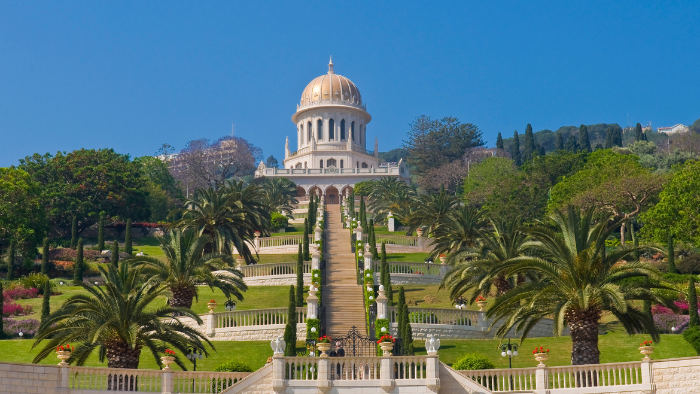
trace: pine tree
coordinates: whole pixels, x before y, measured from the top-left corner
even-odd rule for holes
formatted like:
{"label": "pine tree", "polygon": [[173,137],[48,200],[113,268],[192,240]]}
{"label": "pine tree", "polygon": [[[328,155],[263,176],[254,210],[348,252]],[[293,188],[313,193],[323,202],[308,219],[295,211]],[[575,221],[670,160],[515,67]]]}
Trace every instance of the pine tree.
{"label": "pine tree", "polygon": [[370,247],[370,251],[372,254],[373,259],[375,259],[375,260],[379,258],[377,249],[376,242],[375,232],[373,219],[370,219],[368,226],[370,230],[370,236],[369,241]]}
{"label": "pine tree", "polygon": [[643,139],[643,134],[642,127],[640,123],[637,123],[635,127],[635,141],[642,141]]}
{"label": "pine tree", "polygon": [[523,162],[526,162],[532,160],[536,154],[534,134],[533,135],[531,124],[527,124],[526,129],[524,143],[524,147]]}
{"label": "pine tree", "polygon": [[513,161],[514,161],[517,166],[521,166],[520,144],[517,129],[514,133],[512,148],[512,153],[511,151]]}
{"label": "pine tree", "polygon": [[286,343],[285,356],[291,357],[296,356],[296,309],[295,291],[294,286],[290,286],[288,306],[288,310],[287,323],[285,327],[284,339]]}
{"label": "pine tree", "polygon": [[308,219],[305,219],[304,226],[304,232],[302,241],[303,245],[303,255],[304,261],[306,261],[310,260],[309,243]]}
{"label": "pine tree", "polygon": [[117,266],[118,266],[119,258],[119,249],[118,242],[116,239],[113,243],[111,250],[111,256],[110,260],[112,265]]}
{"label": "pine tree", "polygon": [[668,256],[667,255],[668,261],[668,272],[671,273],[677,273],[677,270],[675,264],[675,257],[674,242],[673,235],[669,233],[668,238],[668,248],[667,252]]}
{"label": "pine tree", "polygon": [[76,260],[74,266],[74,277],[73,279],[76,285],[79,283],[82,283],[83,279],[84,262],[83,259],[83,243],[82,239],[78,239],[77,246],[77,255]]}
{"label": "pine tree", "polygon": [[131,219],[127,219],[125,233],[125,242],[124,250],[127,254],[132,255],[133,251],[132,244],[131,232],[132,228],[132,223]]}
{"label": "pine tree", "polygon": [[104,211],[102,211],[99,216],[98,233],[98,250],[102,251],[105,247],[104,236],[105,219],[105,215],[106,215]]}
{"label": "pine tree", "polygon": [[13,280],[14,280],[14,263],[16,252],[16,244],[14,240],[11,240],[9,248],[7,258],[7,269],[8,269],[6,278],[8,281]]}
{"label": "pine tree", "polygon": [[303,278],[303,273],[304,261],[303,256],[302,245],[300,242],[299,246],[298,251],[296,271],[297,280],[296,285],[296,307],[303,307],[303,285],[304,287]]}
{"label": "pine tree", "polygon": [[614,145],[614,135],[613,137],[614,132],[612,127],[609,127],[606,131],[606,138],[604,148],[607,149],[611,149]]}
{"label": "pine tree", "polygon": [[75,250],[77,246],[78,232],[78,221],[77,216],[74,215],[72,219],[71,232],[71,239],[70,248],[74,250]]}
{"label": "pine tree", "polygon": [[42,306],[41,317],[41,321],[42,323],[49,317],[50,313],[50,300],[51,290],[50,281],[47,280],[45,283]]}
{"label": "pine tree", "polygon": [[555,150],[560,151],[564,149],[564,144],[562,134],[561,132],[557,132],[556,135],[555,146]]}
{"label": "pine tree", "polygon": [[496,144],[496,148],[499,149],[503,150],[504,148],[502,136],[500,132],[499,131]]}
{"label": "pine tree", "polygon": [[697,296],[695,286],[695,280],[694,276],[690,275],[688,294],[689,309],[689,320],[688,327],[700,327],[700,317],[698,314],[698,309]]}
{"label": "pine tree", "polygon": [[586,152],[591,152],[591,147],[590,143],[589,134],[586,126],[582,124],[581,125],[579,129],[579,141],[578,146],[579,144],[580,149]]}
{"label": "pine tree", "polygon": [[41,269],[41,273],[45,275],[48,275],[49,252],[49,242],[48,238],[44,238],[43,242],[42,253]]}

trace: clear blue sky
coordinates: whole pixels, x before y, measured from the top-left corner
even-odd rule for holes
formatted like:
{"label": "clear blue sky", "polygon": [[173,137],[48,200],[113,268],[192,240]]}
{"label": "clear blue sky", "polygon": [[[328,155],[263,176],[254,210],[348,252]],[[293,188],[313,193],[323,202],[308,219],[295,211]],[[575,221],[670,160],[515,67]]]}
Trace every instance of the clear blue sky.
{"label": "clear blue sky", "polygon": [[326,71],[329,54],[333,56],[336,71],[356,82],[374,120],[368,125],[368,138],[379,137],[381,152],[401,145],[411,120],[422,113],[434,117],[452,116],[479,126],[491,147],[499,131],[508,136],[531,122],[535,130],[585,123],[652,123],[654,127],[691,123],[700,116],[700,36],[697,24],[700,13],[700,3],[696,1],[497,2],[458,1],[454,2],[357,1],[337,3],[305,1],[287,2],[234,1],[220,2],[120,2],[88,1],[58,2],[0,1],[0,166],[12,165],[27,154],[107,147],[136,156],[149,155],[166,142],[181,150],[189,139],[215,138],[228,134],[234,122],[237,134],[262,148],[265,154],[283,158],[284,138],[296,134],[290,119],[305,84]]}

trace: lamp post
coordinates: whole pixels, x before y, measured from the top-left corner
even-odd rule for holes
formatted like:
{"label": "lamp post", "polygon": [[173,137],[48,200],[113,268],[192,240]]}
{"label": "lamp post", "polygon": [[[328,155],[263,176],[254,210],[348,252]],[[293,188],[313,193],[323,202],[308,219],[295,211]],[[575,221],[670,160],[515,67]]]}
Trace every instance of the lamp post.
{"label": "lamp post", "polygon": [[225,302],[224,306],[226,311],[232,311],[236,309],[236,302],[231,300],[230,298]]}
{"label": "lamp post", "polygon": [[202,351],[203,350],[193,347],[189,347],[188,349],[188,353],[186,357],[187,359],[192,361],[194,366],[192,371],[196,371],[196,369],[197,360],[203,358]]}
{"label": "lamp post", "polygon": [[[508,357],[509,361],[509,369],[512,369],[512,357],[518,356],[518,344],[511,344],[511,341],[509,337],[508,343],[500,346],[501,351],[501,356]],[[510,379],[510,389],[513,390],[513,377],[511,374]]]}

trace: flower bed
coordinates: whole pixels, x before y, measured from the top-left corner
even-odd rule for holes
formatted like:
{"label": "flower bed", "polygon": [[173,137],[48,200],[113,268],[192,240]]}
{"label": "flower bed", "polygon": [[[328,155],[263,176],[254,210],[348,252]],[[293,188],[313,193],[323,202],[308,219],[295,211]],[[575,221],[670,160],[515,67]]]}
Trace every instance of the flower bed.
{"label": "flower bed", "polygon": [[[689,320],[689,315],[685,314],[677,314],[672,310],[661,305],[656,305],[652,307],[652,315],[655,326],[662,333],[682,333],[687,327]],[[688,305],[687,301],[678,301],[674,303],[687,313]]]}
{"label": "flower bed", "polygon": [[26,299],[35,298],[39,295],[39,290],[35,288],[26,288],[22,286],[16,286],[16,287],[3,291],[3,298],[5,303],[21,299]]}
{"label": "flower bed", "polygon": [[3,317],[26,315],[32,313],[33,307],[30,305],[24,306],[14,303],[3,303]]}
{"label": "flower bed", "polygon": [[17,320],[9,318],[3,318],[3,331],[6,337],[19,337],[19,333],[22,332],[23,334],[22,338],[28,338],[33,337],[37,333],[40,323],[37,319],[31,319]]}

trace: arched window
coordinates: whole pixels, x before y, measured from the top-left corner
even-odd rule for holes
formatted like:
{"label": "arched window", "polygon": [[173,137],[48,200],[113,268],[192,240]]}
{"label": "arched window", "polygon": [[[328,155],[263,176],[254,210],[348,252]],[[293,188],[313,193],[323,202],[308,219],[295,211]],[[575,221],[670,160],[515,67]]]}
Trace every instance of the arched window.
{"label": "arched window", "polygon": [[334,121],[331,117],[328,122],[329,137],[329,141],[333,141],[335,139],[334,126]]}
{"label": "arched window", "polygon": [[309,121],[307,124],[307,143],[311,141],[312,131],[312,123]]}
{"label": "arched window", "polygon": [[344,168],[344,162],[341,158],[340,163],[340,167],[341,169]]}
{"label": "arched window", "polygon": [[352,121],[350,127],[350,133],[352,141],[355,141],[355,123],[356,122]]}
{"label": "arched window", "polygon": [[296,166],[297,169],[301,169],[302,167],[302,163],[297,163]]}
{"label": "arched window", "polygon": [[327,167],[335,167],[336,165],[336,160],[334,159],[328,159],[327,162]]}
{"label": "arched window", "polygon": [[324,164],[323,160],[320,160],[320,168],[322,169],[323,168],[323,164]]}
{"label": "arched window", "polygon": [[345,125],[345,121],[346,120],[342,119],[340,125],[340,137],[341,141],[345,140],[346,138]]}
{"label": "arched window", "polygon": [[317,136],[319,141],[323,140],[323,122],[320,118],[317,122],[317,130],[318,136]]}
{"label": "arched window", "polygon": [[362,164],[362,168],[368,168],[368,167],[367,163],[363,162]]}

